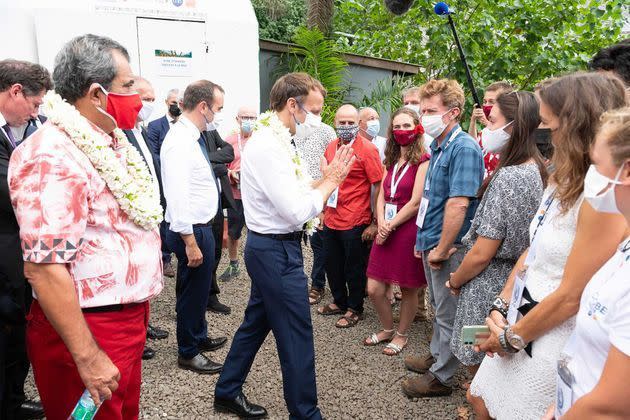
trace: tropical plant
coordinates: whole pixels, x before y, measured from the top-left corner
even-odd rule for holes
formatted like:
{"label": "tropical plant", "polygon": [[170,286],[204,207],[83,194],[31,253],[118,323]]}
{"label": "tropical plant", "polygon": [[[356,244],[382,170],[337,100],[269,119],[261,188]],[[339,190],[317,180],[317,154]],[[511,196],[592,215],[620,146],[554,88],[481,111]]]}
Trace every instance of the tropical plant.
{"label": "tropical plant", "polygon": [[334,9],[334,0],[308,0],[307,10],[308,8],[307,19],[307,27],[311,29],[318,29],[323,33],[327,35],[330,33]]}
{"label": "tropical plant", "polygon": [[276,72],[278,76],[290,72],[305,72],[319,80],[326,89],[328,93],[322,115],[323,121],[329,124],[333,122],[335,111],[342,103],[349,90],[349,85],[346,81],[348,64],[343,59],[340,53],[335,50],[333,41],[326,38],[322,32],[316,29],[299,28],[294,35],[293,42],[289,48],[289,52],[281,57]]}
{"label": "tropical plant", "polygon": [[306,23],[306,19],[307,9],[304,0],[252,0],[252,4],[259,24],[259,37],[263,39],[267,39],[285,42],[291,41],[297,29]]}

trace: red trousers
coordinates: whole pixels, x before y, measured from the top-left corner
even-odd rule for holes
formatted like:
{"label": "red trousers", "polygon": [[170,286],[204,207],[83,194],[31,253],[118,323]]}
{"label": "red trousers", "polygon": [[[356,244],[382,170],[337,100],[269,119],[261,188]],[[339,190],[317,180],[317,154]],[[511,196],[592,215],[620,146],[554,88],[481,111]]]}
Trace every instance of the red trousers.
{"label": "red trousers", "polygon": [[[96,419],[137,419],[139,414],[139,405],[141,382],[141,358],[146,339],[146,332],[149,316],[149,303],[145,302],[117,311],[98,313],[83,313],[87,324],[100,348],[107,354],[119,370],[121,376],[118,389],[113,394],[112,399],[104,402],[97,415]],[[48,420],[66,420],[85,389],[75,364],[63,341],[48,321],[37,301],[34,301],[28,317],[27,334],[27,349],[33,369],[36,384]]]}

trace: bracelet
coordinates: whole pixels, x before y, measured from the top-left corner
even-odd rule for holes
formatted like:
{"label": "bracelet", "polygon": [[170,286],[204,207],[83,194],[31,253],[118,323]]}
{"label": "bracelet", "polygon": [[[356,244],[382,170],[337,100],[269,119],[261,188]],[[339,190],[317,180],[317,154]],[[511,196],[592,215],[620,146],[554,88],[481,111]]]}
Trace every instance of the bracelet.
{"label": "bracelet", "polygon": [[496,307],[492,307],[489,312],[488,315],[490,316],[493,311],[496,311],[500,313],[503,317],[503,318],[507,318],[507,311],[505,311],[501,309]]}

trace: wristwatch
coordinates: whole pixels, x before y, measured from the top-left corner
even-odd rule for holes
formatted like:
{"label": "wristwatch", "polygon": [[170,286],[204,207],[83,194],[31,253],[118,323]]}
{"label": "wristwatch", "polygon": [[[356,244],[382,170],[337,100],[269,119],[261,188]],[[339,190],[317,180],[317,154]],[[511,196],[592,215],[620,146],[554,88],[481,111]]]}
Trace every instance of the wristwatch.
{"label": "wristwatch", "polygon": [[498,336],[499,342],[503,350],[507,353],[517,353],[519,350],[512,346],[508,340],[507,335],[507,328],[509,327],[505,326],[503,330]]}
{"label": "wristwatch", "polygon": [[521,351],[526,347],[526,343],[522,337],[514,333],[514,332],[509,325],[504,331],[506,342],[517,351]]}
{"label": "wristwatch", "polygon": [[508,318],[507,317],[509,306],[508,302],[500,296],[496,296],[494,300],[493,301],[492,306],[489,312],[490,313],[495,310],[499,312],[504,318]]}

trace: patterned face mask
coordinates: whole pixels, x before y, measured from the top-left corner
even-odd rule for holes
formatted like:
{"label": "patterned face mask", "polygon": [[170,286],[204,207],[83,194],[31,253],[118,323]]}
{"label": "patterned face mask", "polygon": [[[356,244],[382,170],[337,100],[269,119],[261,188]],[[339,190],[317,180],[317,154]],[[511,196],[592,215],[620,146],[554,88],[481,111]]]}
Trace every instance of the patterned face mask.
{"label": "patterned face mask", "polygon": [[358,124],[347,126],[337,126],[336,129],[337,134],[342,141],[346,143],[351,141],[355,139],[359,130]]}

